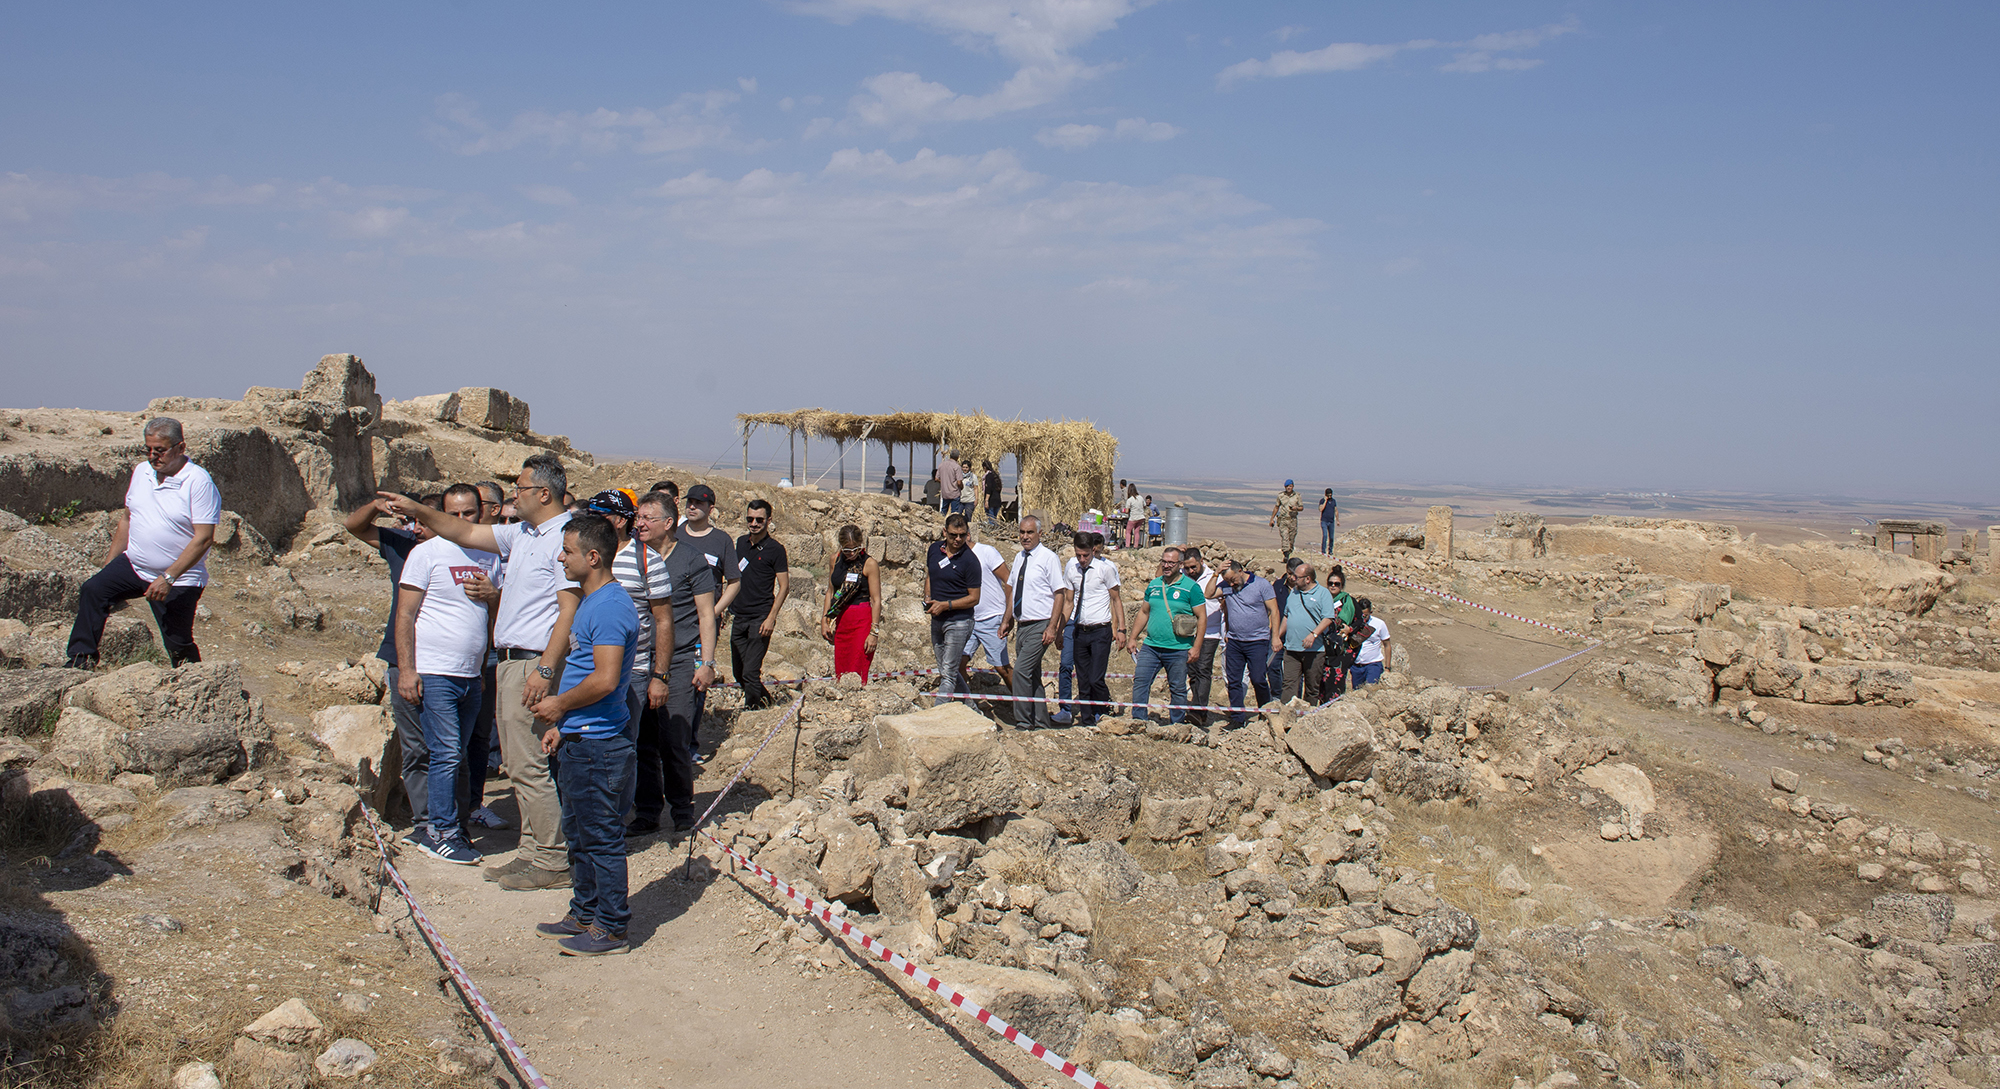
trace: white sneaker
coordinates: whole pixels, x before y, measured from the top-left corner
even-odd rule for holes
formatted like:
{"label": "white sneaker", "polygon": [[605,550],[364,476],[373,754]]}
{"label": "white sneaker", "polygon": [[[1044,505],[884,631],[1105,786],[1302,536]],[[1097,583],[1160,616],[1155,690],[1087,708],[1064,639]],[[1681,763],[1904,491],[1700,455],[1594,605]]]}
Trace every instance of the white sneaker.
{"label": "white sneaker", "polygon": [[491,829],[507,829],[511,827],[510,823],[490,808],[482,806],[471,813],[469,819],[470,823],[479,827]]}

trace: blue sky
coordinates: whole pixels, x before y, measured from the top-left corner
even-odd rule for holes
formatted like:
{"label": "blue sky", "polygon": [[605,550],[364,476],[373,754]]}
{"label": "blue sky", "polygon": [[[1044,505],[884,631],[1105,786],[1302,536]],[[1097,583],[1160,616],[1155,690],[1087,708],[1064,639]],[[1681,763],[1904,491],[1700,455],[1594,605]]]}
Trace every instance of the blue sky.
{"label": "blue sky", "polygon": [[735,412],[799,407],[947,409],[1096,420],[1121,438],[1122,474],[1270,476],[1995,500],[1996,434],[1996,40],[2000,10],[1989,4],[1199,4],[1181,0],[817,0],[726,4],[11,5],[0,17],[0,330],[10,404],[134,407],[166,393],[236,397],[246,385],[292,382],[324,351],[361,353],[392,397],[490,383],[530,399],[537,427],[601,452],[707,460],[732,451]]}

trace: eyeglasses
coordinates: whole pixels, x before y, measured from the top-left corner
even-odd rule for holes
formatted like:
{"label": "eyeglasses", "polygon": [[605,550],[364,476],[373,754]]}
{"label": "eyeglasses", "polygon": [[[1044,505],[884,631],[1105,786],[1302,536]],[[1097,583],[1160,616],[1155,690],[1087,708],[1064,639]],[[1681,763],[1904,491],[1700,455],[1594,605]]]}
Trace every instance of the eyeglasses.
{"label": "eyeglasses", "polygon": [[945,538],[951,540],[966,540],[969,536],[969,532],[946,532]]}
{"label": "eyeglasses", "polygon": [[764,524],[768,520],[763,517],[745,517],[746,524],[751,525],[759,525]]}

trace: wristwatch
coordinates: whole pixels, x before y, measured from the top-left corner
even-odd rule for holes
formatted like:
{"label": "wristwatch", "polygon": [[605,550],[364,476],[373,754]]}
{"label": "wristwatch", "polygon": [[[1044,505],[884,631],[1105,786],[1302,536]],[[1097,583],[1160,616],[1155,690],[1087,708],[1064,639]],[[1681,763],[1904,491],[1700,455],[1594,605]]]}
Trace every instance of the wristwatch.
{"label": "wristwatch", "polygon": [[541,665],[535,666],[535,672],[541,679],[548,680],[552,680],[553,676],[553,671],[552,667]]}
{"label": "wristwatch", "polygon": [[665,683],[669,682],[668,674],[657,672],[651,674],[653,678]]}

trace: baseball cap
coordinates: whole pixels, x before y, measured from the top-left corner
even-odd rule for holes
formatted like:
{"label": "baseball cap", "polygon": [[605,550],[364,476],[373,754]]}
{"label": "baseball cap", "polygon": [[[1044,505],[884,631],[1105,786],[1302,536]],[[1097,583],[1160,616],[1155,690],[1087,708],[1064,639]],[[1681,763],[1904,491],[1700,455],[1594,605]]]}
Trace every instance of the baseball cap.
{"label": "baseball cap", "polygon": [[630,498],[622,490],[608,489],[595,494],[585,505],[587,510],[604,515],[620,517],[629,520],[634,517],[636,510]]}
{"label": "baseball cap", "polygon": [[684,497],[686,504],[703,504],[712,506],[717,501],[713,489],[704,484],[696,484],[688,489]]}

